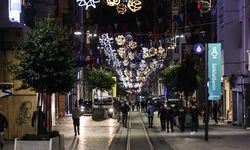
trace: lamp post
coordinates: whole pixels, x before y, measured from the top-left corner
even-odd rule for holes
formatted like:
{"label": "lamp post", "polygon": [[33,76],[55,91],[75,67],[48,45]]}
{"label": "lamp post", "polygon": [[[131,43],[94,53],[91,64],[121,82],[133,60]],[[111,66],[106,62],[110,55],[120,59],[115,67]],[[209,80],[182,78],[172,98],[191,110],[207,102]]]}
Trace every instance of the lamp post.
{"label": "lamp post", "polygon": [[[83,75],[83,71],[82,67],[77,66],[79,67],[77,67],[77,72],[76,81],[74,85],[73,92],[74,94],[75,92],[76,96],[75,95],[73,101],[75,102],[81,98],[82,98],[82,87],[83,81],[82,83]],[[77,31],[75,31],[74,34],[77,40],[77,42],[78,40],[80,44],[79,51],[79,55],[77,55],[78,62],[79,61],[80,61],[79,65],[80,65],[82,60],[83,60],[83,56],[80,55],[82,55],[83,47],[83,34],[81,30]]]}
{"label": "lamp post", "polygon": [[[83,67],[79,66],[77,68],[77,72],[76,81],[73,89],[73,93],[76,94],[73,99],[74,102],[77,102],[78,99],[82,98],[82,93],[84,89],[82,88],[84,84],[83,79],[84,75],[84,71]],[[83,7],[78,7],[79,9],[78,13],[79,19],[79,29],[74,32],[74,36],[78,39],[79,43],[79,53],[80,55],[83,54],[84,35],[83,24],[83,20],[84,14]],[[80,61],[83,61],[83,56],[78,56],[80,57]]]}
{"label": "lamp post", "polygon": [[182,44],[186,43],[185,40],[185,36],[182,34],[179,34],[175,35],[175,42],[178,43],[179,58],[179,63],[182,63]]}

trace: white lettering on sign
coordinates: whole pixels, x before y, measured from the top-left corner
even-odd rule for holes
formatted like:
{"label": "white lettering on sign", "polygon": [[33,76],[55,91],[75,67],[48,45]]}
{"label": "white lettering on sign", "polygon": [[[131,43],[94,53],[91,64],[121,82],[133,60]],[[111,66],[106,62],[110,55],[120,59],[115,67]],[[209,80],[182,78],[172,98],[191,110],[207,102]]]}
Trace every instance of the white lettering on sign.
{"label": "white lettering on sign", "polygon": [[213,59],[217,59],[218,55],[218,52],[216,47],[213,47],[212,50],[211,54]]}
{"label": "white lettering on sign", "polygon": [[216,89],[216,83],[217,77],[216,79],[217,71],[216,69],[217,65],[218,64],[214,63],[212,65],[212,90],[215,91]]}

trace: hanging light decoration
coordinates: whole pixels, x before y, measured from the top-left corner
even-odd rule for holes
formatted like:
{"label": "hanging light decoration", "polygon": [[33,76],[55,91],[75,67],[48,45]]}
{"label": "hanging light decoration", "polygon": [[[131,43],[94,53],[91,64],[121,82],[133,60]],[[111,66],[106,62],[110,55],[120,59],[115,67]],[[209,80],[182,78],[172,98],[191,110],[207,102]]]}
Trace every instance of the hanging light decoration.
{"label": "hanging light decoration", "polygon": [[153,57],[154,56],[157,54],[157,49],[153,47],[151,47],[148,52],[149,52],[149,56]]}
{"label": "hanging light decoration", "polygon": [[202,13],[206,13],[210,11],[212,6],[211,5],[211,0],[198,0],[198,10],[199,8]]}
{"label": "hanging light decoration", "polygon": [[125,4],[121,3],[116,6],[117,13],[122,15],[126,13],[127,11],[127,6]]}
{"label": "hanging light decoration", "polygon": [[135,12],[141,9],[142,7],[142,2],[139,0],[128,0],[128,1],[127,5],[129,9],[133,12]]}
{"label": "hanging light decoration", "polygon": [[119,35],[115,38],[116,44],[120,46],[125,44],[126,40],[124,36],[123,35]]}
{"label": "hanging light decoration", "polygon": [[120,0],[106,0],[108,6],[115,6],[119,4],[120,4]]}
{"label": "hanging light decoration", "polygon": [[125,54],[125,48],[121,47],[117,49],[117,51],[120,57],[123,58]]}
{"label": "hanging light decoration", "polygon": [[130,52],[128,54],[129,59],[132,60],[133,60],[135,56],[134,57],[134,53]]}
{"label": "hanging light decoration", "polygon": [[135,49],[137,46],[137,42],[133,41],[130,41],[129,44],[129,46],[131,49]]}
{"label": "hanging light decoration", "polygon": [[76,1],[78,4],[78,6],[82,6],[85,7],[85,11],[86,10],[90,7],[96,8],[96,4],[100,2],[100,0],[76,0]]}
{"label": "hanging light decoration", "polygon": [[[144,46],[137,50],[144,52],[140,55],[136,49],[138,43],[133,40],[133,36],[129,33],[124,35],[119,35],[114,38],[109,36],[107,33],[100,36],[99,40],[101,44],[104,48],[104,53],[108,58],[110,65],[115,68],[117,73],[119,77],[120,82],[123,83],[124,87],[136,92],[141,91],[142,86],[143,86],[151,73],[155,71],[159,68],[163,66],[163,59],[166,55],[166,51],[163,47],[161,42],[156,45],[161,45],[157,48],[152,46],[156,44],[150,43],[150,48]],[[148,45],[149,43],[145,44]],[[115,43],[114,41],[115,38]]]}
{"label": "hanging light decoration", "polygon": [[[140,0],[106,0],[107,5],[112,7],[116,6],[117,13],[122,15],[126,13],[129,7],[129,10],[133,11],[131,12],[135,12],[139,11],[142,7],[142,1]],[[82,1],[84,0],[80,0],[78,1]]]}

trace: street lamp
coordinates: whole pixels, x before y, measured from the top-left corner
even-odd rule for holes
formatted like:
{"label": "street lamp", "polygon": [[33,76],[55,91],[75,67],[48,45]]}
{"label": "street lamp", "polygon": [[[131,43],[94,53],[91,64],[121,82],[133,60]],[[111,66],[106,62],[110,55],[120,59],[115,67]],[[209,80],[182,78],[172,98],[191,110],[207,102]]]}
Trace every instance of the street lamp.
{"label": "street lamp", "polygon": [[76,31],[75,30],[74,35],[78,36],[82,35],[82,32],[80,31]]}
{"label": "street lamp", "polygon": [[178,48],[179,50],[178,49],[179,53],[179,63],[182,63],[182,44],[186,43],[185,36],[182,34],[179,34],[175,35],[175,43],[178,43]]}

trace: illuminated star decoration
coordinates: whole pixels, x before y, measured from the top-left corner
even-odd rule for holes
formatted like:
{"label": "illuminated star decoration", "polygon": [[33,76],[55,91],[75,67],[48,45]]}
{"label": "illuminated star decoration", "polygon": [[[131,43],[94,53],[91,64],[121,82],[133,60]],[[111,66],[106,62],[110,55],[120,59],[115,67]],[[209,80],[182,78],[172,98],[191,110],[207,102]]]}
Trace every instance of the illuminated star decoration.
{"label": "illuminated star decoration", "polygon": [[96,4],[100,2],[100,0],[76,0],[76,1],[78,4],[78,6],[85,6],[85,10],[86,10],[90,7],[96,8]]}

